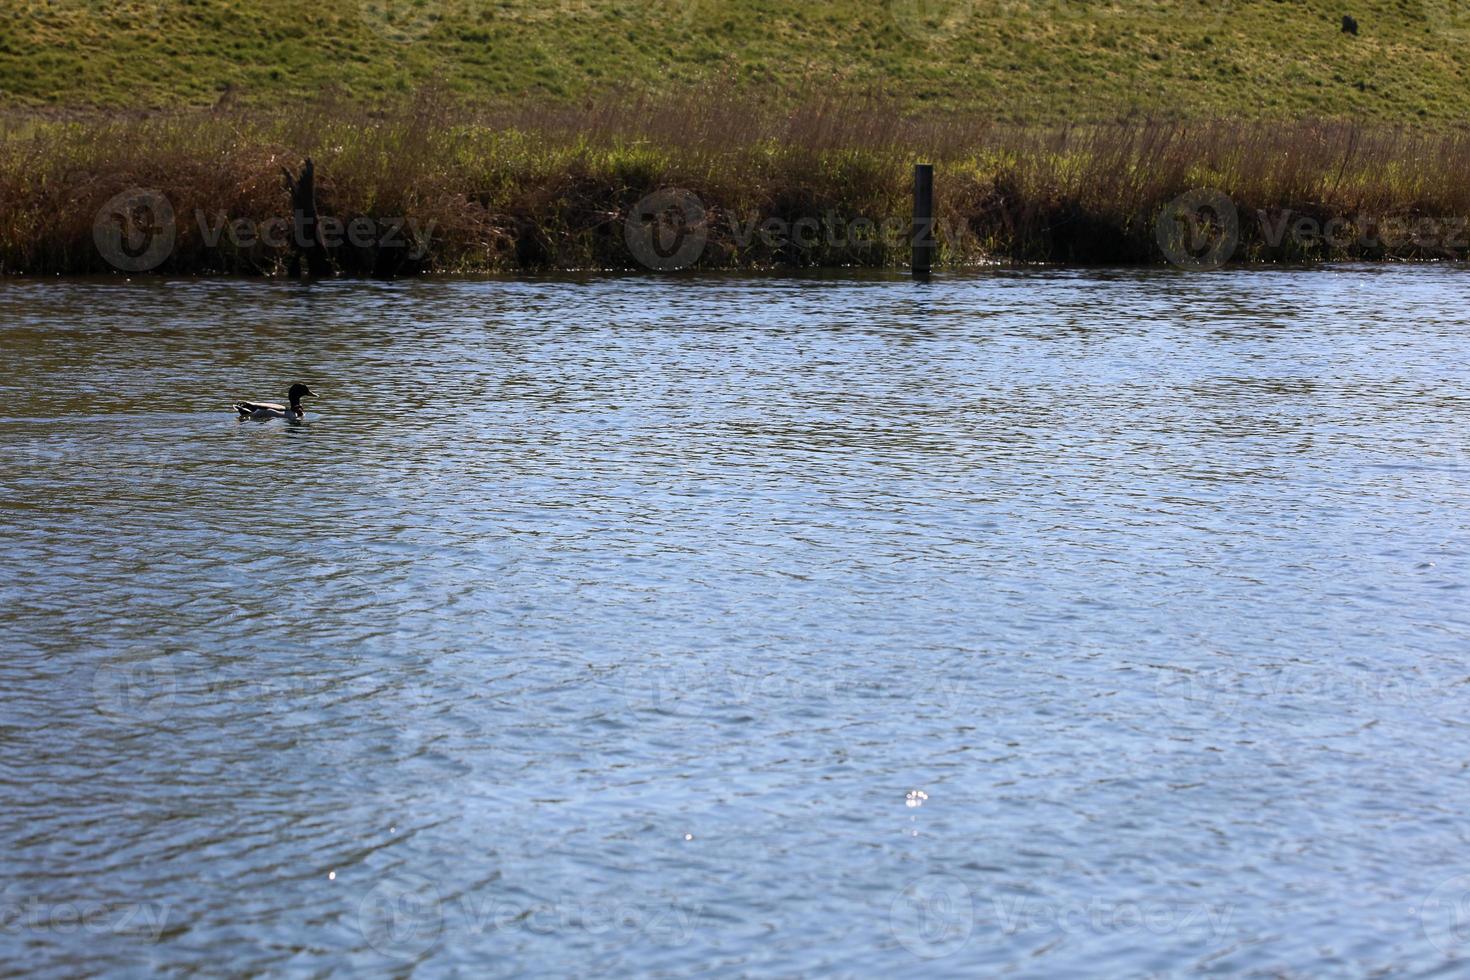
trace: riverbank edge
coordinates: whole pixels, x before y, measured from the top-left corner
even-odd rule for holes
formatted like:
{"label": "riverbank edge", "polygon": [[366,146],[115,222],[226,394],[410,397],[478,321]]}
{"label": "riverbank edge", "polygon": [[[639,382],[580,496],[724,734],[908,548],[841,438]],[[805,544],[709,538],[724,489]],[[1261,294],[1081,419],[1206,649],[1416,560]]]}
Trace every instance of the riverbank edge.
{"label": "riverbank edge", "polygon": [[[54,121],[0,118],[0,274],[312,275],[531,274],[543,272],[905,268],[917,241],[933,240],[939,270],[989,265],[1136,266],[1170,264],[1195,271],[1235,264],[1308,264],[1345,261],[1464,261],[1470,253],[1470,182],[1447,180],[1470,150],[1470,131],[1428,132],[1309,120],[1260,127],[1229,120],[1050,127],[1007,127],[979,117],[904,117],[870,107],[823,104],[779,111],[720,101],[631,104],[495,116],[427,94],[389,113],[329,104],[263,114],[240,112]],[[914,227],[913,168],[933,164],[936,217],[931,229]]]}

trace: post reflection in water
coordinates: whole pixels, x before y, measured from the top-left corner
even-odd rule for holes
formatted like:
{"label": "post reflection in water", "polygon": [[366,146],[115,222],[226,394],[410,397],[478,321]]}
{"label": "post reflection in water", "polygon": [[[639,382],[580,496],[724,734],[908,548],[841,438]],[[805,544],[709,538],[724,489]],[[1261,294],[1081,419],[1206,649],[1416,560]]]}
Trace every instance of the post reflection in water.
{"label": "post reflection in water", "polygon": [[[1428,971],[1467,952],[1459,910],[1470,886],[1458,816],[1470,803],[1463,772],[1470,374],[1458,269],[1346,268],[1216,273],[1017,271],[939,278],[921,289],[897,276],[288,283],[82,280],[0,283],[0,733],[0,957],[20,970],[309,972],[336,969],[504,974],[549,971],[1058,973]],[[279,393],[298,379],[318,392],[301,424],[235,421],[232,401]]]}

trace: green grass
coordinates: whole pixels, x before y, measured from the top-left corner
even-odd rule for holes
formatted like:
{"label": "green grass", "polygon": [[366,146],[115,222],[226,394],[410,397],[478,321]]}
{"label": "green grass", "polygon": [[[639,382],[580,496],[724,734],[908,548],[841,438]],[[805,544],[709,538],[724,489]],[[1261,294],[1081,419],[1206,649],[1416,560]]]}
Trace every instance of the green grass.
{"label": "green grass", "polygon": [[[335,86],[355,99],[391,99],[433,79],[475,101],[573,104],[621,88],[674,92],[713,78],[752,99],[789,101],[814,88],[850,94],[880,92],[904,108],[960,109],[1010,121],[1104,120],[1131,116],[1288,118],[1337,117],[1446,126],[1470,118],[1470,5],[1461,0],[1124,0],[1083,4],[1077,0],[538,0],[344,0],[339,4],[306,4],[292,0],[6,0],[0,23],[0,106],[153,109],[212,105],[227,90],[249,105],[276,106]],[[1339,31],[1342,13],[1354,14],[1361,27],[1356,38]]]}

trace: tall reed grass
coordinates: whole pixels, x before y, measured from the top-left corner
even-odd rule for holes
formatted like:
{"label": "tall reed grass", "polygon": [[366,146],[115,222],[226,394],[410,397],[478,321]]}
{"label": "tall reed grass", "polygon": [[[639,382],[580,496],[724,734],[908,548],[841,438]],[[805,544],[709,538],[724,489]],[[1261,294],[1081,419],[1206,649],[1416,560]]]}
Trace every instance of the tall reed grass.
{"label": "tall reed grass", "polygon": [[[1170,200],[1197,187],[1227,194],[1241,212],[1238,261],[1464,258],[1452,243],[1355,234],[1373,221],[1462,220],[1470,216],[1469,131],[1436,132],[1306,120],[1288,124],[1138,121],[1111,125],[1020,127],[966,115],[906,116],[879,102],[808,94],[794,109],[740,101],[711,88],[674,98],[624,94],[577,107],[473,106],[430,89],[397,106],[371,109],[334,96],[290,110],[39,117],[16,114],[0,117],[0,272],[30,274],[106,272],[92,233],[102,203],[130,188],[156,188],[173,204],[176,245],[157,271],[164,273],[279,273],[287,255],[279,246],[210,241],[197,216],[265,222],[289,209],[281,171],[314,158],[322,214],[339,217],[408,218],[433,231],[425,252],[408,270],[447,272],[638,268],[623,231],[636,202],[660,188],[680,187],[704,202],[707,242],[700,266],[898,265],[908,260],[908,237],[835,233],[866,221],[899,227],[907,220],[912,163],[935,162],[942,265],[988,261],[1130,263],[1163,261],[1155,224]],[[1346,222],[1353,233],[1327,239],[1268,233],[1280,218]],[[819,231],[798,242],[748,233],[770,219],[789,224],[807,218]],[[371,259],[344,245],[333,260],[347,274],[371,269]]]}

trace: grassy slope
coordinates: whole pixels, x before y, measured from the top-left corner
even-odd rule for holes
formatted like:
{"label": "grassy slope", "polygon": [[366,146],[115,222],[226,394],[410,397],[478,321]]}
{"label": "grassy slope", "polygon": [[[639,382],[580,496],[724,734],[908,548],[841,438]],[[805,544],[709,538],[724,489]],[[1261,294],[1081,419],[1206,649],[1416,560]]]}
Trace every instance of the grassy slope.
{"label": "grassy slope", "polygon": [[[1086,4],[1073,0],[426,0],[352,0],[320,5],[291,0],[0,0],[0,104],[129,107],[209,105],[232,83],[247,101],[269,105],[338,82],[355,96],[392,95],[436,76],[460,91],[494,100],[524,96],[571,100],[622,84],[672,86],[720,75],[757,91],[788,95],[814,83],[858,92],[880,90],[911,105],[981,109],[1014,120],[1106,118],[1140,111],[1151,115],[1346,116],[1395,121],[1455,122],[1470,118],[1470,5],[1461,0],[1129,0]],[[1362,34],[1351,38],[1338,30],[1343,11],[1357,16]]]}

